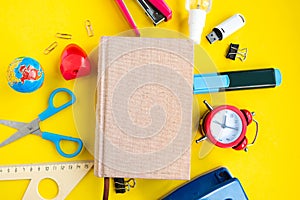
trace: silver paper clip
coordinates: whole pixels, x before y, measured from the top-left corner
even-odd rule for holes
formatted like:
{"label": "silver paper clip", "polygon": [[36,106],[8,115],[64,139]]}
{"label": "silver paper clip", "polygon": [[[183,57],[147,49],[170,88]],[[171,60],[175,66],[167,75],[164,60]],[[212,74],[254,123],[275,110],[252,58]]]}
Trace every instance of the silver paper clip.
{"label": "silver paper clip", "polygon": [[94,33],[92,25],[90,21],[91,20],[86,20],[85,22],[85,26],[88,36],[90,37],[94,36]]}
{"label": "silver paper clip", "polygon": [[47,47],[44,51],[44,54],[47,55],[48,54],[55,49],[58,45],[58,44],[56,41],[54,42]]}
{"label": "silver paper clip", "polygon": [[56,33],[56,37],[58,38],[65,39],[72,39],[72,35],[71,34],[63,33]]}
{"label": "silver paper clip", "polygon": [[234,58],[238,58],[242,61],[245,61],[247,57],[248,51],[248,49],[246,48],[239,49],[239,44],[233,44],[231,43],[228,50],[226,57],[227,58],[234,60],[236,59]]}

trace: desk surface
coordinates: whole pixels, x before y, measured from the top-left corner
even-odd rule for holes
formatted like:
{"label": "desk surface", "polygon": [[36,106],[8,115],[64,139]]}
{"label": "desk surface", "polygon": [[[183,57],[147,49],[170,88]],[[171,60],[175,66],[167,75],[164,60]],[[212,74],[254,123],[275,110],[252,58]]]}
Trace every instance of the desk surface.
{"label": "desk surface", "polygon": [[[296,162],[299,158],[298,140],[300,135],[297,131],[299,106],[296,94],[297,90],[297,76],[300,71],[297,61],[300,42],[298,35],[298,19],[300,19],[300,4],[294,0],[287,3],[277,0],[268,0],[259,2],[230,0],[226,1],[214,0],[211,12],[207,15],[207,19],[203,34],[201,45],[211,57],[219,71],[225,71],[262,68],[276,66],[281,70],[283,77],[283,82],[281,86],[274,89],[268,89],[228,92],[225,95],[227,103],[256,112],[256,118],[260,123],[259,137],[257,142],[247,153],[234,151],[230,149],[214,148],[209,155],[200,160],[197,155],[201,145],[192,144],[192,162],[191,173],[192,177],[221,166],[226,166],[234,176],[238,177],[250,199],[296,199],[298,195],[298,181],[300,177],[297,168]],[[62,77],[59,70],[59,58],[64,47],[71,42],[81,45],[88,53],[97,45],[100,37],[106,35],[115,35],[129,28],[114,1],[102,1],[98,0],[76,1],[63,0],[41,1],[31,0],[25,1],[13,0],[1,2],[0,11],[1,40],[0,79],[0,102],[1,114],[0,118],[21,121],[29,121],[45,108],[49,93],[57,87],[73,88],[74,81],[65,81]],[[0,165],[13,164],[51,162],[62,162],[67,160],[57,155],[54,148],[48,142],[42,141],[38,138],[28,136],[20,141],[0,149]],[[35,92],[28,94],[17,93],[8,86],[6,76],[6,71],[9,64],[13,59],[20,56],[27,56],[35,58],[41,63],[46,74],[43,86]],[[117,195],[111,190],[111,199],[155,199],[163,195],[184,182],[181,181],[137,180],[137,187],[124,195]],[[242,13],[246,19],[246,26],[223,41],[210,45],[204,36],[216,25],[235,13]],[[66,199],[101,199],[102,195],[103,180],[95,177],[91,170],[88,174]],[[72,116],[72,109],[68,109],[61,114],[55,116],[42,125],[43,129],[57,133],[67,133],[73,136],[78,136]],[[159,27],[178,31],[184,34],[188,34],[187,20],[188,14],[184,8],[184,1],[175,1],[167,0],[173,11],[173,18],[170,22],[160,24]],[[28,181],[0,181],[0,189],[1,199],[20,199],[25,191]],[[225,56],[228,47],[231,42],[238,43],[249,50],[248,59],[244,62],[228,60]],[[152,24],[135,2],[127,1],[129,7],[139,27],[151,27]],[[74,34],[72,40],[60,40],[57,48],[47,56],[43,54],[43,50],[56,39],[53,35],[57,32],[62,32]],[[87,18],[91,21],[96,35],[90,38],[86,34],[84,22]],[[8,136],[13,130],[0,126],[1,140]],[[86,150],[73,160],[84,160],[93,158]],[[203,96],[198,96],[199,100],[203,100]]]}

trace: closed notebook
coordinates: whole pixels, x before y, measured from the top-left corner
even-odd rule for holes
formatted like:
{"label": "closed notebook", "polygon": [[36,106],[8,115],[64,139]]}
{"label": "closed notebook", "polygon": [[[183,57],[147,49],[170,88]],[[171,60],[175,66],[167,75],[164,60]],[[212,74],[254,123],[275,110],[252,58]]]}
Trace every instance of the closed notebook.
{"label": "closed notebook", "polygon": [[120,177],[162,179],[190,179],[190,151],[192,128],[193,63],[193,44],[190,40],[180,39],[125,37],[102,37],[100,42],[99,51],[98,74],[97,82],[95,146],[95,175],[99,177]]}

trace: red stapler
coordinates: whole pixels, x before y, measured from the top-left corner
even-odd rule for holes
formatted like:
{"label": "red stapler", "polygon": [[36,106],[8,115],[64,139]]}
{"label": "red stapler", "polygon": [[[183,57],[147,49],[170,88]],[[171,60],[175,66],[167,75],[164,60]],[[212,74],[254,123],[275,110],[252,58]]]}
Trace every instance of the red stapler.
{"label": "red stapler", "polygon": [[[156,25],[163,21],[167,21],[171,19],[172,17],[172,11],[169,7],[165,2],[164,0],[136,0],[139,4],[144,10],[147,15],[152,20],[154,25]],[[116,0],[117,3],[126,19],[130,25],[134,30],[137,36],[141,35],[140,34],[134,21],[130,13],[123,0]]]}
{"label": "red stapler", "polygon": [[149,17],[153,22],[154,25],[156,25],[163,21],[167,21],[171,19],[172,17],[172,11],[165,2],[164,0],[137,0],[140,5],[144,10]]}

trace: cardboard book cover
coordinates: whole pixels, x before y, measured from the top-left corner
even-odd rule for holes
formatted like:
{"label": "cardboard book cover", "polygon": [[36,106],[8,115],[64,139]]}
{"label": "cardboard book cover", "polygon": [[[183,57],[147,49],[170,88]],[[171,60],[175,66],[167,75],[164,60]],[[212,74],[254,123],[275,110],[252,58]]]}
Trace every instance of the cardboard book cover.
{"label": "cardboard book cover", "polygon": [[125,37],[102,37],[100,41],[97,84],[95,146],[95,175],[99,177],[119,177],[161,179],[190,179],[190,152],[192,129],[193,70],[194,52],[193,43],[187,39]]}

